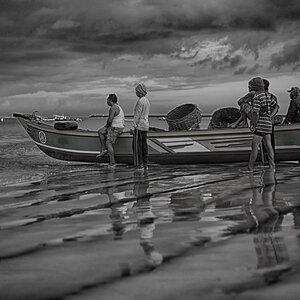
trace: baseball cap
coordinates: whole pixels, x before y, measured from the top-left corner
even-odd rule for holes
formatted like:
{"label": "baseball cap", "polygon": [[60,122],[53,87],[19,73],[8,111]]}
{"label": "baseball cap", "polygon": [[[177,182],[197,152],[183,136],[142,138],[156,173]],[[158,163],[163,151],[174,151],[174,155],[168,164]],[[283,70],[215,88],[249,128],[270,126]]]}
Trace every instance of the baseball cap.
{"label": "baseball cap", "polygon": [[290,91],[289,89],[288,92],[292,92],[294,90],[298,88],[296,87],[291,87]]}

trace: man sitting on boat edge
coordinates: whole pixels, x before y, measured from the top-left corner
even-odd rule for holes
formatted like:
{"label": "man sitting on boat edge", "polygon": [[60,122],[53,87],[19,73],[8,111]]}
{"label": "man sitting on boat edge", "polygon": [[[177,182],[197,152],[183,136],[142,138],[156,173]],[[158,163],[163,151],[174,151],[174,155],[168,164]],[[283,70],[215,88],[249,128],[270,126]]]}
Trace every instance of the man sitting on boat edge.
{"label": "man sitting on boat edge", "polygon": [[110,161],[109,167],[115,167],[114,149],[113,145],[119,136],[123,132],[125,125],[125,119],[123,110],[117,102],[117,96],[114,94],[109,94],[107,101],[107,105],[110,106],[108,119],[105,126],[98,130],[98,133],[100,141],[100,153],[95,157],[99,158],[108,153]]}

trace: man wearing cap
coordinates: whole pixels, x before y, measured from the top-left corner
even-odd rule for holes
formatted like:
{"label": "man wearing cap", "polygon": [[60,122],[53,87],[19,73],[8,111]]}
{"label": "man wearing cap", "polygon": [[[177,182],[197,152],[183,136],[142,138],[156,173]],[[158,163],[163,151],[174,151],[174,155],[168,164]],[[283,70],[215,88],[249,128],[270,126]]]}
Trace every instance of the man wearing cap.
{"label": "man wearing cap", "polygon": [[300,123],[300,89],[297,87],[293,87],[288,91],[290,94],[290,99],[291,99],[290,103],[286,117],[284,121],[284,124],[299,123]]}
{"label": "man wearing cap", "polygon": [[138,100],[134,108],[134,115],[133,126],[130,130],[130,133],[133,134],[133,152],[134,164],[139,170],[148,169],[148,152],[147,137],[147,133],[149,129],[149,120],[150,104],[148,99],[146,98],[147,92],[145,84],[141,83],[136,86],[135,90]]}

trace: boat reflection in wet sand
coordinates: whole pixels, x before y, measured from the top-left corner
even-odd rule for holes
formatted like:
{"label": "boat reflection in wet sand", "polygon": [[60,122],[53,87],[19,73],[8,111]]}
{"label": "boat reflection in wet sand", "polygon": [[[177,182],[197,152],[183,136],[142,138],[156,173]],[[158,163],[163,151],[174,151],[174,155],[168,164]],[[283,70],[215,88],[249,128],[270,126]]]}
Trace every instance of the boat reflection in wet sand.
{"label": "boat reflection in wet sand", "polygon": [[[252,134],[248,128],[225,129],[178,131],[150,130],[148,134],[148,143],[149,161],[153,163],[162,164],[215,163],[240,162],[244,162],[248,161],[251,147]],[[22,114],[16,113],[12,115],[17,118],[37,146],[45,153],[53,158],[70,161],[93,162],[108,162],[108,157],[96,158],[100,148],[98,132],[84,129],[78,129],[76,122],[61,122],[61,130],[55,129],[53,125],[46,124],[39,117],[34,114]],[[300,124],[285,125],[275,126],[275,160],[280,161],[293,160],[300,161]],[[115,146],[115,158],[117,163],[133,164],[132,149],[132,137],[128,132],[124,132],[117,140]]]}

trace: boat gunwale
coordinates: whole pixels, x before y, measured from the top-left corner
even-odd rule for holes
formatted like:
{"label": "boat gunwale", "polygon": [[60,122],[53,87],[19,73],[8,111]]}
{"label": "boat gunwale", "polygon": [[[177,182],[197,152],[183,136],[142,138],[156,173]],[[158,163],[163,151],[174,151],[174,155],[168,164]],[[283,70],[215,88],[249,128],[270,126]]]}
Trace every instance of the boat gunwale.
{"label": "boat gunwale", "polygon": [[[230,128],[214,129],[212,130],[208,129],[185,131],[148,131],[148,138],[155,137],[165,137],[163,136],[171,137],[175,136],[176,137],[185,136],[183,137],[192,136],[220,135],[245,134],[252,134],[247,126],[242,128],[233,128],[235,129]],[[30,126],[38,130],[41,130],[56,134],[62,135],[75,136],[92,136],[90,137],[98,136],[98,132],[95,130],[82,129],[76,130],[65,130],[61,131],[51,127],[47,124],[43,123],[34,123],[31,121],[25,120],[28,126]],[[291,124],[275,126],[275,132],[289,131],[294,130],[300,130],[300,122]],[[131,137],[130,132],[123,132],[118,138],[126,138]]]}

